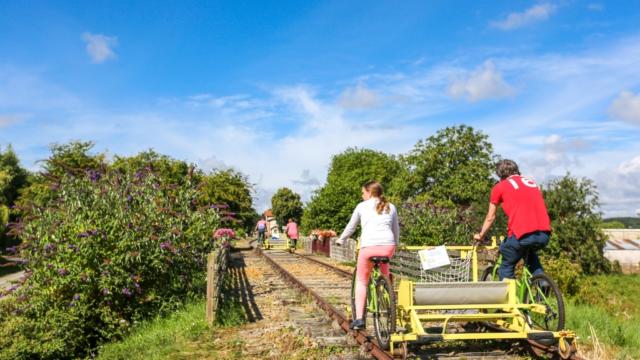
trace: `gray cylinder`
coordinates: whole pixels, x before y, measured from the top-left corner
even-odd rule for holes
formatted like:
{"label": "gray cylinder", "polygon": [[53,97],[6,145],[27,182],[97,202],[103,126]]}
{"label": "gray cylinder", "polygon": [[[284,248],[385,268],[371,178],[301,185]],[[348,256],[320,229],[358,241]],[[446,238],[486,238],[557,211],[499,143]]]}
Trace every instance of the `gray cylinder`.
{"label": "gray cylinder", "polygon": [[487,304],[506,304],[508,301],[508,282],[460,282],[458,283],[416,283],[414,293],[414,305],[464,305]]}

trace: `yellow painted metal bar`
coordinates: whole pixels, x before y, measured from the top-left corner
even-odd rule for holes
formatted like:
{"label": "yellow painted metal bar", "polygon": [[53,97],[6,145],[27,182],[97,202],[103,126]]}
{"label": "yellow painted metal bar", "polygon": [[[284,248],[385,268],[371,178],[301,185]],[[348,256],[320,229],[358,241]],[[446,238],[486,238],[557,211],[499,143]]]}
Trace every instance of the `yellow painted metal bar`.
{"label": "yellow painted metal bar", "polygon": [[511,318],[517,316],[522,316],[519,312],[517,313],[505,313],[483,314],[421,314],[417,315],[420,320],[436,321],[439,320],[446,320],[448,321],[452,319],[459,320],[468,320],[466,321],[483,320]]}
{"label": "yellow painted metal bar", "polygon": [[420,320],[417,315],[418,314],[414,311],[410,311],[412,333],[415,334],[419,335],[426,334]]}
{"label": "yellow painted metal bar", "polygon": [[492,333],[469,333],[443,334],[444,340],[478,340],[501,339],[527,339],[527,333],[503,332],[496,332]]}
{"label": "yellow painted metal bar", "polygon": [[[456,333],[434,334],[432,335],[441,335],[444,341],[461,340],[470,340],[515,339],[527,339],[529,334],[522,332],[484,332],[482,333]],[[395,342],[412,341],[417,341],[421,335],[413,334],[393,334],[391,337],[391,341]],[[558,332],[553,332],[553,337],[557,339],[562,338],[567,338],[571,339],[576,338],[571,336],[564,336]]]}

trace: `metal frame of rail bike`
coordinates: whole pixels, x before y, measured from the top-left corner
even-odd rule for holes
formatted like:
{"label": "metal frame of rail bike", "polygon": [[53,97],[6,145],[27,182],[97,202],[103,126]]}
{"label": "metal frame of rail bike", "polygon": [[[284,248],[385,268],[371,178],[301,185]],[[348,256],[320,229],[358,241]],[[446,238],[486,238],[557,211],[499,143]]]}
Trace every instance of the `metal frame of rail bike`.
{"label": "metal frame of rail bike", "polygon": [[272,240],[270,236],[268,237],[265,236],[265,239],[263,243],[263,249],[266,250],[289,250],[290,248],[290,240],[289,238],[285,236],[285,239],[283,243],[275,245],[271,244]]}
{"label": "metal frame of rail bike", "polygon": [[[397,297],[397,327],[406,330],[391,335],[390,351],[406,349],[408,343],[425,343],[439,341],[460,340],[521,339],[557,344],[559,354],[564,358],[570,358],[575,348],[575,331],[552,331],[536,330],[529,325],[526,317],[529,312],[546,314],[546,306],[538,303],[528,303],[521,301],[516,280],[506,279],[501,282],[492,282],[493,285],[507,287],[505,301],[482,304],[450,304],[424,305],[415,303],[415,287],[420,287],[420,283],[403,278],[399,282]],[[497,248],[495,236],[490,245],[470,246],[446,246],[447,250],[459,251],[461,259],[471,257],[471,282],[457,283],[428,283],[436,286],[443,285],[445,294],[447,288],[460,289],[467,287],[469,291],[482,291],[482,285],[488,283],[479,281],[478,260],[478,250],[492,250]],[[471,332],[453,333],[447,331],[447,324],[454,322],[491,322],[496,328],[488,328],[481,332]],[[439,333],[427,332],[422,322],[439,324],[442,329]],[[401,250],[417,251],[433,247],[404,246]]]}

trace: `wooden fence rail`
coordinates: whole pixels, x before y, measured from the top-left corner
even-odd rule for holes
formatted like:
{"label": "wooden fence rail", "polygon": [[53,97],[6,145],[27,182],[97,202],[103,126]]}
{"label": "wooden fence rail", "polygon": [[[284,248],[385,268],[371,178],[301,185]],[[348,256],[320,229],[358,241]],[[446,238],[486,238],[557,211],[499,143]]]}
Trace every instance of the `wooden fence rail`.
{"label": "wooden fence rail", "polygon": [[207,322],[211,325],[215,322],[222,288],[224,280],[224,276],[228,268],[229,262],[229,247],[225,246],[222,246],[210,253],[207,259],[207,290],[206,313]]}

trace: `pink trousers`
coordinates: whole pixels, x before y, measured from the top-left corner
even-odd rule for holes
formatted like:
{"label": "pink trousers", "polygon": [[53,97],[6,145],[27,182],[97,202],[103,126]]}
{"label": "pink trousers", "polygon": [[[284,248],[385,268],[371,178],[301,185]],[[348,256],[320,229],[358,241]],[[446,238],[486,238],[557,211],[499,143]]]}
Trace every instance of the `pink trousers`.
{"label": "pink trousers", "polygon": [[[365,247],[360,249],[357,261],[356,282],[355,295],[356,319],[361,319],[363,316],[364,308],[366,297],[367,285],[370,274],[373,268],[373,263],[369,261],[369,258],[376,256],[383,256],[391,258],[395,252],[396,246],[394,245],[386,245],[382,246],[375,246]],[[384,275],[389,276],[389,264],[380,264],[380,270]]]}

